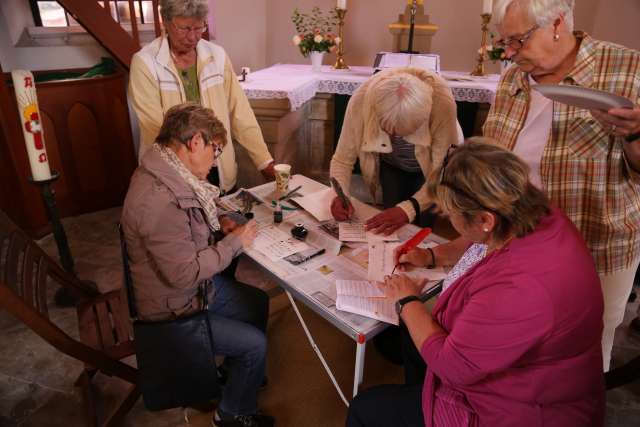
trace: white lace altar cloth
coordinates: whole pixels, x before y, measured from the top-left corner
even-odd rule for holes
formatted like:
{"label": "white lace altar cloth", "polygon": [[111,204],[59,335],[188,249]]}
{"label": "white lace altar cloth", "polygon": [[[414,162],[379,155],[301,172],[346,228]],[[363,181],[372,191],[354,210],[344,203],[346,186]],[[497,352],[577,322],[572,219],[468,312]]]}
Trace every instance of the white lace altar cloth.
{"label": "white lace altar cloth", "polygon": [[[350,95],[365,81],[373,75],[374,68],[361,66],[351,66],[349,70],[336,70],[329,66],[323,66],[321,72],[313,72],[310,65],[288,64],[278,64],[249,74],[246,81],[240,83],[249,99],[289,99],[292,111],[299,109],[303,104],[311,99],[318,93],[327,93],[345,95]],[[499,75],[495,74],[482,77],[474,77],[464,72],[443,71],[442,76],[448,81],[456,101],[462,101],[480,103],[492,103],[495,97]]]}

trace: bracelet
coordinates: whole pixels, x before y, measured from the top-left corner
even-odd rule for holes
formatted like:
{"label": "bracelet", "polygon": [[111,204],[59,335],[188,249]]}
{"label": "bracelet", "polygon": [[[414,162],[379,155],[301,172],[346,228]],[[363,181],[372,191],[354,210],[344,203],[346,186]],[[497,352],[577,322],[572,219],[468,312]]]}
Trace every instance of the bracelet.
{"label": "bracelet", "polygon": [[431,264],[426,265],[427,270],[428,269],[432,269],[436,267],[436,260],[434,252],[432,249],[432,248],[429,247],[425,249],[430,253],[432,262],[431,263]]}
{"label": "bracelet", "polygon": [[625,137],[625,141],[628,142],[632,142],[636,140],[640,139],[640,132],[636,132],[636,133],[628,135]]}
{"label": "bracelet", "polygon": [[410,201],[415,212],[415,215],[416,219],[419,219],[420,215],[420,206],[417,200],[413,197],[412,197],[408,199]]}

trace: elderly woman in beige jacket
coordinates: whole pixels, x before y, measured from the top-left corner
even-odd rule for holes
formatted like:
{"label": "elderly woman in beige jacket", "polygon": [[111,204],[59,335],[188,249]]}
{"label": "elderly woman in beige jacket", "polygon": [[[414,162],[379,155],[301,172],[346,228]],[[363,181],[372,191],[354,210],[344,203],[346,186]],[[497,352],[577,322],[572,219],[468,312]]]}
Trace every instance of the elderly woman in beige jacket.
{"label": "elderly woman in beige jacket", "polygon": [[203,39],[202,35],[207,29],[206,22],[209,11],[208,0],[161,0],[160,5],[165,33],[145,46],[133,56],[130,73],[129,95],[139,122],[141,139],[139,151],[140,160],[154,142],[160,128],[164,115],[172,106],[189,101],[212,109],[227,130],[227,143],[208,177],[209,181],[219,187],[223,193],[233,190],[237,183],[238,171],[232,140],[244,147],[253,163],[266,179],[274,180],[273,159],[265,143],[253,111],[243,90],[238,82],[230,60],[222,47]]}
{"label": "elderly woman in beige jacket", "polygon": [[[367,229],[388,234],[405,224],[411,222],[430,206],[425,187],[425,178],[432,169],[441,163],[449,145],[458,143],[459,137],[456,116],[456,105],[450,89],[444,80],[432,72],[413,68],[400,68],[379,73],[366,82],[355,92],[348,105],[340,138],[330,166],[330,175],[338,180],[345,192],[349,192],[352,170],[358,159],[364,180],[374,200],[381,193],[385,210],[366,221]],[[345,209],[337,198],[330,207],[336,220],[347,220],[353,213],[352,208]]]}

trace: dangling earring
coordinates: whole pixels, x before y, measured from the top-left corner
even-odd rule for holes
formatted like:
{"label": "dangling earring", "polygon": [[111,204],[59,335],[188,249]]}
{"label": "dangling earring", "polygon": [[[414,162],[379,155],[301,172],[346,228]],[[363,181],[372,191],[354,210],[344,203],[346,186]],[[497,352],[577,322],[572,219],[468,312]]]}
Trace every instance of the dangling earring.
{"label": "dangling earring", "polygon": [[554,42],[558,42],[560,37],[558,33],[556,32],[555,31],[553,38]]}

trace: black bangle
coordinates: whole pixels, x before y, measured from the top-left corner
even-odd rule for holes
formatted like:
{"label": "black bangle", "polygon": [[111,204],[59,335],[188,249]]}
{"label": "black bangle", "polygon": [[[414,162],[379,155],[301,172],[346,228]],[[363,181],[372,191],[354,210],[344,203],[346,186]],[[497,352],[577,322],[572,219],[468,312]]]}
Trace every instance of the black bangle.
{"label": "black bangle", "polygon": [[432,249],[432,248],[429,247],[425,249],[430,253],[432,262],[430,263],[432,264],[426,265],[427,270],[428,269],[432,269],[436,267],[436,260],[434,252]]}
{"label": "black bangle", "polygon": [[640,139],[640,132],[636,132],[636,133],[628,135],[625,137],[625,141],[628,142],[632,142],[636,140]]}
{"label": "black bangle", "polygon": [[420,206],[417,200],[413,197],[412,197],[408,199],[410,201],[415,212],[415,216],[417,220],[418,219],[420,214]]}

